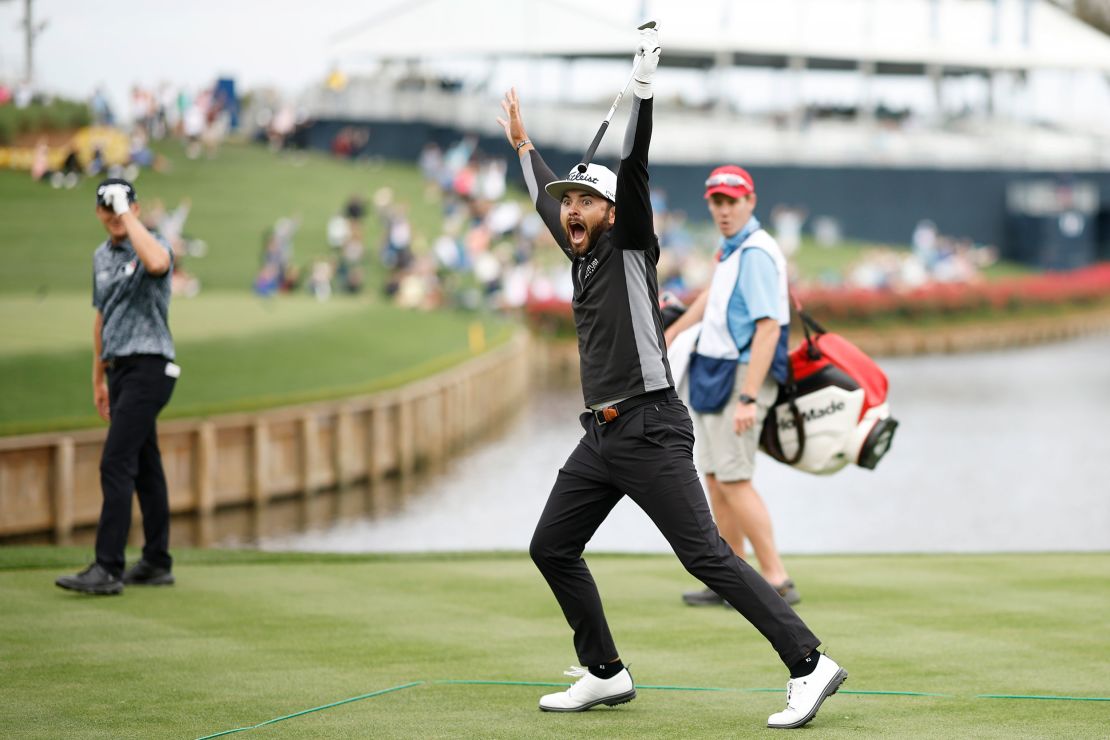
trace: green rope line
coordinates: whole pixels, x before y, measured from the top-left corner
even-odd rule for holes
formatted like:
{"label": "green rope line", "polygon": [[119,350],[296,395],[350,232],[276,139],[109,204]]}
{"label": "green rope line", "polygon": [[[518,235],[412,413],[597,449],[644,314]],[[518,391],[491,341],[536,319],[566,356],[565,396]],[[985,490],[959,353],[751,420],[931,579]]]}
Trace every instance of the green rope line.
{"label": "green rope line", "polygon": [[841,689],[836,692],[841,694],[864,695],[881,695],[904,696],[936,697],[955,698],[956,695],[940,693],[923,692],[901,691],[873,690],[849,690]]}
{"label": "green rope line", "polygon": [[722,691],[726,692],[741,691],[763,691],[763,689],[740,689],[713,687],[693,687],[681,686],[659,685],[641,685],[637,684],[635,688],[639,689],[673,691],[699,691],[718,692]]}
{"label": "green rope line", "polygon": [[437,680],[432,682],[433,684],[450,685],[498,685],[521,686],[556,687],[567,687],[572,684],[567,683],[547,682],[511,681],[486,680]]}
{"label": "green rope line", "polygon": [[1110,697],[1083,697],[1061,696],[1033,695],[1009,695],[990,694],[986,695],[978,695],[974,698],[987,699],[1003,699],[1026,700],[1047,700],[1070,701],[1110,701]]}
{"label": "green rope line", "polygon": [[[642,690],[709,692],[776,693],[783,693],[784,689],[776,688],[753,688],[707,687],[660,685],[644,685],[636,684],[636,689]],[[484,680],[434,680],[432,684],[445,685],[492,685],[513,686],[568,687],[570,683]],[[1080,697],[1058,696],[1022,695],[985,694],[972,697],[978,699],[1050,700],[1071,701],[1110,701],[1110,697]],[[852,690],[840,689],[837,693],[855,695],[896,696],[959,698],[955,695],[943,693],[906,691],[874,690]]]}
{"label": "green rope line", "polygon": [[274,723],[353,702],[362,700],[422,685],[424,681],[418,681],[373,692],[308,709],[272,719],[250,726],[223,731],[201,737],[197,740],[209,740],[213,738],[256,729]]}
{"label": "green rope line", "polygon": [[[682,691],[699,692],[731,692],[754,693],[784,693],[784,688],[748,688],[714,687],[677,686],[667,685],[645,685],[637,684],[636,689],[642,690]],[[436,680],[431,683],[445,685],[496,685],[519,686],[562,687],[571,686],[567,683],[483,680]],[[954,695],[922,692],[894,691],[842,690],[838,693],[847,694],[872,695],[891,695],[937,697],[950,697]]]}

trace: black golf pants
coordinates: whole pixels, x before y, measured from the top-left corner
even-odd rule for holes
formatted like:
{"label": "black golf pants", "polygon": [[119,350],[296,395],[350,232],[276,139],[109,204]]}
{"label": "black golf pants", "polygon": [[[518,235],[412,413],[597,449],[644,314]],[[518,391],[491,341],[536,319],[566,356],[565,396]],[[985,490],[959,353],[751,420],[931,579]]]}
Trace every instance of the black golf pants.
{"label": "black golf pants", "polygon": [[554,593],[574,634],[575,651],[582,666],[601,665],[619,655],[605,618],[598,590],[585,561],[581,557],[584,547],[618,501],[627,494],[653,521],[688,571],[721,596],[765,636],[788,668],[806,656],[821,643],[767,581],[734,553],[718,533],[692,460],[693,427],[685,406],[674,395],[670,399],[640,406],[601,426],[589,411],[580,418],[586,434],[560,470],[532,539],[529,553]]}
{"label": "black golf pants", "polygon": [[100,464],[100,472],[103,500],[96,541],[96,561],[108,571],[120,575],[125,567],[125,549],[131,522],[133,492],[137,492],[143,521],[144,535],[143,559],[158,567],[171,568],[172,562],[168,549],[170,518],[167,487],[163,470],[156,431],[156,417],[170,399],[176,379],[166,375],[167,358],[152,356],[134,356],[118,359],[108,373],[110,412],[111,421]]}

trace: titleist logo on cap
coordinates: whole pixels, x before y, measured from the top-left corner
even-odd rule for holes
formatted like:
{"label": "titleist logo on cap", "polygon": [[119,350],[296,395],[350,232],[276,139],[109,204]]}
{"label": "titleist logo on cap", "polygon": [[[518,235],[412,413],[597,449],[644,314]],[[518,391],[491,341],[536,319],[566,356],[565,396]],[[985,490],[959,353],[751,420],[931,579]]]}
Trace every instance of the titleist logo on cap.
{"label": "titleist logo on cap", "polygon": [[567,179],[573,181],[577,181],[588,182],[592,184],[598,184],[598,177],[585,173],[580,173],[576,171],[570,174]]}

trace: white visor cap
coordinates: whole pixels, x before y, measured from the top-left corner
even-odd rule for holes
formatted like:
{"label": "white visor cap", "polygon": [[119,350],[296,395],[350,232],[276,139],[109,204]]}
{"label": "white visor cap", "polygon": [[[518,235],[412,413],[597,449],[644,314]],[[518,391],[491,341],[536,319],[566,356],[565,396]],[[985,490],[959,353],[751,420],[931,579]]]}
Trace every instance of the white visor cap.
{"label": "white visor cap", "polygon": [[569,191],[580,190],[591,192],[615,203],[615,197],[617,181],[616,174],[608,168],[601,165],[590,163],[584,173],[578,171],[577,166],[573,167],[566,179],[552,182],[546,185],[546,192],[557,200],[561,200],[565,193]]}

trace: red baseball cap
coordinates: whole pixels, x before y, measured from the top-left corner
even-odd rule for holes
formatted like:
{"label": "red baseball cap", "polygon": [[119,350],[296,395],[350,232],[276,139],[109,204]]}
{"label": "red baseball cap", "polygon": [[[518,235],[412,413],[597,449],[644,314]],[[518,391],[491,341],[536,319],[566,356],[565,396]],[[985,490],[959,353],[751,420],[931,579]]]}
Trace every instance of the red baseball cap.
{"label": "red baseball cap", "polygon": [[731,165],[719,166],[711,172],[705,183],[706,190],[705,195],[706,199],[718,193],[738,199],[754,192],[754,181],[748,172],[739,166]]}

